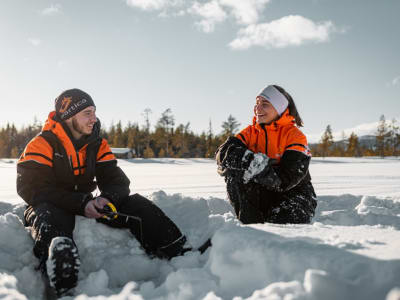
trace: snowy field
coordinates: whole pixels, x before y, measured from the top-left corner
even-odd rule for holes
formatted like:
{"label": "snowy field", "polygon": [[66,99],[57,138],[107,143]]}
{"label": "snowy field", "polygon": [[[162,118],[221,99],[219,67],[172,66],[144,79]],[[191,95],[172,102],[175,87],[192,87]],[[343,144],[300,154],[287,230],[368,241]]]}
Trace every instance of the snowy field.
{"label": "snowy field", "polygon": [[[224,180],[217,175],[215,161],[204,159],[163,159],[118,161],[131,180],[131,191],[147,196],[163,209],[178,225],[187,236],[190,244],[197,247],[211,235],[213,246],[202,255],[198,252],[191,252],[168,261],[148,258],[127,231],[112,229],[82,217],[77,217],[75,236],[82,262],[75,300],[96,299],[130,300],[151,299],[204,299],[208,300],[225,299],[285,299],[318,300],[349,299],[353,300],[400,299],[400,160],[393,158],[382,159],[376,158],[313,158],[310,170],[318,197],[317,213],[311,225],[284,225],[262,224],[243,226],[233,217],[231,208],[226,199]],[[21,225],[24,207],[15,190],[15,160],[2,159],[0,166],[0,299],[42,299],[43,284],[35,269],[37,261],[32,252],[32,241],[27,230]]]}

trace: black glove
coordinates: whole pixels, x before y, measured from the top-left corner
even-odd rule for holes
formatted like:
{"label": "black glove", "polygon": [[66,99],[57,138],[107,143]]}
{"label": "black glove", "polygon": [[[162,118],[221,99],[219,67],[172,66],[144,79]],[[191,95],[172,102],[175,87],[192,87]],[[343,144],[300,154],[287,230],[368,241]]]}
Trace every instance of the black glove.
{"label": "black glove", "polygon": [[275,171],[275,166],[277,165],[278,161],[274,159],[269,159],[268,163],[260,173],[251,178],[252,181],[259,184],[264,186],[265,187],[270,190],[276,191],[280,191],[282,182],[281,180]]}
{"label": "black glove", "polygon": [[235,137],[231,136],[217,149],[216,154],[216,159],[218,167],[218,173],[222,176],[232,175],[237,176],[241,176],[248,167],[254,153],[247,149],[246,145],[239,139]]}

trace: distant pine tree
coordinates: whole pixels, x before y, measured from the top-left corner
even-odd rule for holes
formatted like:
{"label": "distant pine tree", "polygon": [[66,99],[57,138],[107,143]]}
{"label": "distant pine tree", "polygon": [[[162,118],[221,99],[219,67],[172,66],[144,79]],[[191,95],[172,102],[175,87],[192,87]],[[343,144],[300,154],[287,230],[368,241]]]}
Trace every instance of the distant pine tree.
{"label": "distant pine tree", "polygon": [[358,136],[353,132],[352,132],[348,140],[348,147],[346,152],[346,156],[354,157],[359,156],[361,156],[360,148],[359,143]]}
{"label": "distant pine tree", "polygon": [[333,144],[334,143],[333,138],[331,127],[329,124],[326,128],[326,129],[321,138],[320,148],[321,150],[321,156],[323,157],[330,156],[330,149]]}
{"label": "distant pine tree", "polygon": [[231,115],[229,115],[227,121],[224,121],[221,126],[223,127],[222,135],[224,138],[225,139],[230,136],[234,135],[237,131],[240,125],[240,123]]}
{"label": "distant pine tree", "polygon": [[399,155],[400,137],[400,129],[398,125],[397,127],[397,120],[393,118],[391,122],[388,127],[389,127],[389,133],[388,131],[389,139],[390,155],[397,156]]}
{"label": "distant pine tree", "polygon": [[145,158],[154,158],[155,156],[154,152],[153,151],[150,147],[146,147],[144,151],[143,156]]}
{"label": "distant pine tree", "polygon": [[381,115],[377,130],[376,137],[376,148],[377,154],[383,158],[385,157],[386,141],[387,136],[388,138],[389,133],[388,128],[385,117],[384,115]]}

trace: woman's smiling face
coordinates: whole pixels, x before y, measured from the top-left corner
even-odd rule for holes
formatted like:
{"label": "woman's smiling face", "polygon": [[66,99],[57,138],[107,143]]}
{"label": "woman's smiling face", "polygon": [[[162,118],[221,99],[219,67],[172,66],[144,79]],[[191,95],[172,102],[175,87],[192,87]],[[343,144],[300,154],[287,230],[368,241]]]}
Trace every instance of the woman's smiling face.
{"label": "woman's smiling face", "polygon": [[276,110],[273,106],[268,100],[261,96],[257,96],[256,99],[256,103],[254,107],[254,111],[256,118],[257,123],[262,124],[269,124],[273,121],[277,119],[279,116],[278,112]]}

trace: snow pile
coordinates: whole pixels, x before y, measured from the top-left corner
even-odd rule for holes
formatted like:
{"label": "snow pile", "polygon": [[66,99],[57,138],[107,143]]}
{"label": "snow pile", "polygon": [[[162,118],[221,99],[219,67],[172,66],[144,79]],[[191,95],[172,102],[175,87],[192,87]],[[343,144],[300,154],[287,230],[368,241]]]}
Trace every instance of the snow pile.
{"label": "snow pile", "polygon": [[[213,246],[202,255],[198,252],[189,252],[170,261],[148,258],[128,230],[110,228],[91,219],[77,217],[75,239],[81,259],[81,266],[75,300],[96,299],[125,300],[160,299],[180,300],[201,299],[211,300],[224,299],[244,300],[279,299],[315,300],[320,299],[347,299],[360,300],[377,299],[400,300],[400,198],[375,195],[362,195],[361,187],[358,193],[339,195],[324,195],[319,197],[318,209],[311,225],[283,225],[269,224],[241,225],[234,217],[231,206],[225,199],[217,197],[200,198],[160,191],[146,195],[153,201],[177,224],[188,237],[188,243],[195,247],[201,245],[211,235]],[[4,195],[10,195],[7,189],[0,201],[0,299],[43,299],[43,283],[35,268],[38,263],[32,252],[33,243],[28,230],[22,225],[24,206],[12,199],[6,204]],[[175,177],[175,185],[185,186],[184,174]],[[194,162],[191,168],[208,168],[205,162]],[[147,166],[161,171],[166,167],[155,163]],[[330,164],[325,162],[321,164],[335,169],[340,163]],[[373,174],[368,174],[367,179],[358,176],[361,186]],[[183,160],[182,167],[194,173]],[[322,176],[314,176],[316,182],[322,182]],[[130,174],[129,163],[125,163],[126,172]],[[213,182],[198,183],[211,186]],[[386,190],[393,190],[393,185]]]}
{"label": "snow pile", "polygon": [[[168,261],[148,258],[127,230],[114,229],[78,216],[75,237],[80,253],[82,263],[77,291],[80,300],[101,295],[98,299],[181,299],[263,299],[271,298],[278,299],[289,297],[296,299],[378,299],[383,297],[399,284],[400,272],[400,259],[381,260],[351,252],[347,248],[311,234],[304,235],[304,231],[314,231],[319,235],[323,226],[331,226],[321,223],[326,220],[339,226],[346,224],[353,218],[355,223],[365,220],[364,225],[375,226],[370,217],[364,220],[365,214],[375,214],[375,220],[385,221],[396,234],[392,237],[399,239],[400,216],[388,215],[384,207],[398,207],[399,203],[389,199],[365,198],[360,199],[351,195],[340,197],[322,197],[320,210],[313,225],[283,225],[261,224],[249,226],[240,225],[229,210],[221,214],[227,206],[223,199],[211,199],[211,206],[220,213],[211,215],[207,200],[189,198],[178,194],[168,195],[161,191],[151,195],[152,200],[164,210],[182,229],[193,246],[198,246],[209,236],[213,235],[213,246],[203,256],[198,252],[192,252]],[[1,268],[0,292],[14,299],[41,299],[43,285],[34,269],[37,263],[31,252],[32,241],[21,222],[23,206],[2,204],[0,208],[0,264]],[[354,207],[346,217],[332,217],[332,212],[337,212],[346,203]],[[393,289],[389,296],[395,299],[399,289]],[[350,250],[366,247],[367,242],[359,242],[359,246]],[[362,233],[367,234],[368,227]]]}

